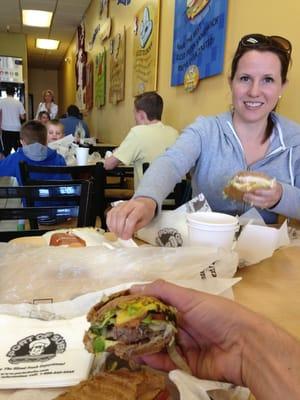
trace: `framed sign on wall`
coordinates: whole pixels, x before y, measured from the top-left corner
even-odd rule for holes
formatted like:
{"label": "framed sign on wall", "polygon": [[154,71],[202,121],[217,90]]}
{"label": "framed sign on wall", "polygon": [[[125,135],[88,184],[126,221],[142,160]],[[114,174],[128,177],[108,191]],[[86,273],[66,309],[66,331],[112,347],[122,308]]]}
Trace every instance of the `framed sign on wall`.
{"label": "framed sign on wall", "polygon": [[160,0],[153,0],[151,1],[147,1],[134,17],[133,61],[133,96],[148,91],[153,91],[157,89],[157,76],[158,54],[159,29],[160,13]]}
{"label": "framed sign on wall", "polygon": [[223,71],[225,39],[226,35],[227,0],[176,0],[175,5],[175,14],[173,44],[172,73],[171,82],[172,86],[181,85],[184,83],[184,78],[186,73],[191,66],[197,66],[200,79],[219,74]]}

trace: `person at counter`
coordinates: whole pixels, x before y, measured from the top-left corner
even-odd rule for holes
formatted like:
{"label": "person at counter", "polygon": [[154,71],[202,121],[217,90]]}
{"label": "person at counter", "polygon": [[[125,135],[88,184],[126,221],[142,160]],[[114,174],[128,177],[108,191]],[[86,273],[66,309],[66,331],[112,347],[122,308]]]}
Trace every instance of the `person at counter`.
{"label": "person at counter", "polygon": [[[193,192],[194,196],[202,192],[206,197],[213,211],[222,212],[233,215],[241,215],[254,205],[267,223],[277,223],[278,213],[291,218],[300,219],[300,125],[281,116],[274,111],[287,85],[287,74],[291,57],[292,45],[287,39],[277,36],[267,36],[260,34],[248,34],[240,40],[232,62],[229,82],[232,93],[232,111],[216,116],[200,117],[183,131],[176,143],[154,162],[147,171],[133,199],[114,208],[108,213],[107,222],[109,229],[124,239],[131,237],[135,231],[149,223],[161,206],[162,201],[187,172],[191,171]],[[276,180],[272,188],[256,190],[243,196],[243,202],[235,202],[223,196],[223,189],[231,178],[240,170],[250,170],[263,172]]]}
{"label": "person at counter", "polygon": [[174,143],[178,136],[178,132],[173,127],[165,125],[161,122],[163,107],[163,100],[160,95],[155,92],[146,92],[136,97],[134,103],[134,114],[136,125],[129,132],[124,140],[111,156],[106,159],[104,163],[104,168],[110,170],[114,168],[121,162],[126,165],[134,165],[134,186],[136,190],[143,175],[143,164],[152,162],[158,156]]}
{"label": "person at counter", "polygon": [[[178,344],[194,375],[202,379],[224,381],[249,388],[257,400],[286,399],[295,400],[300,398],[300,342],[269,320],[228,299],[194,290],[181,287],[161,280],[142,286],[138,285],[131,288],[131,293],[141,293],[145,295],[152,295],[177,308],[179,316]],[[176,368],[166,353],[159,353],[142,357],[142,361],[155,368],[162,370],[169,371]]]}
{"label": "person at counter", "polygon": [[9,155],[12,149],[17,150],[21,146],[20,139],[20,135],[21,121],[25,120],[26,113],[22,102],[15,98],[14,99],[15,91],[15,87],[9,85],[6,89],[7,98],[0,99],[0,125],[2,132],[3,152],[5,156]]}
{"label": "person at counter", "polygon": [[39,103],[35,119],[38,119],[38,114],[39,116],[40,111],[46,111],[50,114],[50,119],[52,119],[56,118],[58,111],[58,107],[56,103],[55,105],[54,98],[54,94],[52,90],[48,89],[42,92],[42,102]]}

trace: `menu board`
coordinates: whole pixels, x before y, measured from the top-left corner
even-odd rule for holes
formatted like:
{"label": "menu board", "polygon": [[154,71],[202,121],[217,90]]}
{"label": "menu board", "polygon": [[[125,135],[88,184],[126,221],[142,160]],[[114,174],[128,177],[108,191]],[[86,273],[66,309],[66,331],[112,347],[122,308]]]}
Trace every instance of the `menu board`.
{"label": "menu board", "polygon": [[1,56],[0,57],[0,82],[12,82],[23,83],[23,63],[22,58],[15,57]]}

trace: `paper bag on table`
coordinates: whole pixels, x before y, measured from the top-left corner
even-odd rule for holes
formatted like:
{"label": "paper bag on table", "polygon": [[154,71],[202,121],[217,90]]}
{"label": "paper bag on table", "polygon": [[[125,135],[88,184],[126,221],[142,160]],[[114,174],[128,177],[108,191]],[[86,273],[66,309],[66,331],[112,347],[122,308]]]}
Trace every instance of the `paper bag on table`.
{"label": "paper bag on table", "polygon": [[188,245],[188,231],[186,221],[186,214],[189,213],[199,211],[205,212],[212,211],[204,195],[201,192],[199,195],[175,210],[169,211],[164,210],[150,223],[145,227],[139,230],[136,234],[137,237],[142,240],[156,246],[167,247],[179,247]]}

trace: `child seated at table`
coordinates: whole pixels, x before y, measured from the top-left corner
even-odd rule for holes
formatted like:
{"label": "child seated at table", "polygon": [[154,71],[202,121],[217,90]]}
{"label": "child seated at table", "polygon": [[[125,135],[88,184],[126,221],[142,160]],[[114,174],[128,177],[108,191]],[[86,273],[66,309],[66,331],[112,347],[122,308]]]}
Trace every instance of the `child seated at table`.
{"label": "child seated at table", "polygon": [[[47,131],[46,126],[39,121],[35,120],[31,120],[22,125],[20,133],[20,139],[22,146],[14,153],[9,155],[4,159],[0,161],[0,176],[11,176],[16,177],[19,185],[23,184],[20,171],[19,164],[20,161],[24,161],[29,164],[40,165],[59,165],[63,166],[66,165],[64,158],[55,151],[47,147]],[[60,175],[55,176],[54,174],[35,173],[33,177],[34,179],[43,180],[50,180],[69,179],[69,176],[63,177]]]}
{"label": "child seated at table", "polygon": [[62,123],[58,120],[56,119],[52,119],[46,123],[47,131],[47,139],[48,143],[49,143],[62,139],[64,136],[64,127]]}

